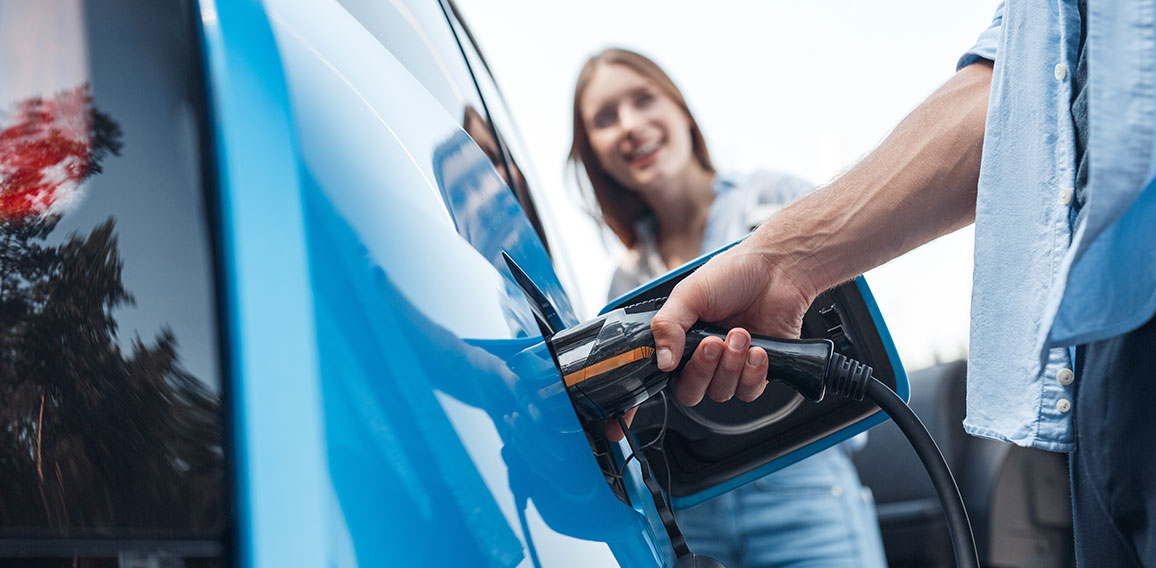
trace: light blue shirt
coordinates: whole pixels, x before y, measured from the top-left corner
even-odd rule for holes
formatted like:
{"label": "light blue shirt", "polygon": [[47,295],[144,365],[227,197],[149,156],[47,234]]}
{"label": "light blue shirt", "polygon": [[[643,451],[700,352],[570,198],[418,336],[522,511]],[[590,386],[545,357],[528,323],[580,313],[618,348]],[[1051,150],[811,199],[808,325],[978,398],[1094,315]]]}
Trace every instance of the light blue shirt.
{"label": "light blue shirt", "polygon": [[[711,252],[744,237],[776,211],[813,188],[812,184],[791,175],[767,170],[759,170],[745,175],[718,173],[712,183],[714,198],[709,209],[700,254]],[[638,239],[621,260],[610,285],[608,299],[612,300],[627,292],[670,271],[659,253],[653,217],[643,217],[634,226]]]}
{"label": "light blue shirt", "polygon": [[[1018,0],[999,4],[992,24],[958,63],[961,68],[981,58],[995,61],[977,198],[974,277],[966,429],[974,434],[1050,450],[1070,451],[1074,444],[1071,411],[1075,389],[1069,347],[1128,332],[1149,320],[1156,311],[1156,144],[1156,27],[1153,0],[1088,1],[1089,166],[1088,197],[1077,228],[1069,225],[1075,175],[1075,134],[1070,109],[1080,33],[1080,16],[1076,0]],[[1150,377],[1119,377],[1123,380],[1154,380]]]}

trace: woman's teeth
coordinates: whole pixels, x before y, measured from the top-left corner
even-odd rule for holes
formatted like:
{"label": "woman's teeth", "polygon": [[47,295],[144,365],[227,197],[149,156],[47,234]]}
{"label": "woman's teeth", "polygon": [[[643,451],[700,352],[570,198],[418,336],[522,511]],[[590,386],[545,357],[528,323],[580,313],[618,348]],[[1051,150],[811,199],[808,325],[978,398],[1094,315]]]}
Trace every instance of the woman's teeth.
{"label": "woman's teeth", "polygon": [[655,151],[659,148],[659,143],[657,142],[651,142],[639,147],[629,154],[629,158],[632,160],[647,156]]}

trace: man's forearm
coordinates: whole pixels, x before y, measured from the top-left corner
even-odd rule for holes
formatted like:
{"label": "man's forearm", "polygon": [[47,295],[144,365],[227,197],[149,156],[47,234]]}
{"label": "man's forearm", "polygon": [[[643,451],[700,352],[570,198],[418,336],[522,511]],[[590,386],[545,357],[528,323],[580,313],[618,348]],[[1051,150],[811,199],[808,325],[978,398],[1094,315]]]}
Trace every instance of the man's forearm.
{"label": "man's forearm", "polygon": [[906,117],[876,149],[835,181],[779,212],[751,238],[777,264],[790,266],[794,272],[805,276],[817,293],[864,272],[933,239],[970,224],[975,218],[976,193],[992,70],[989,63],[977,63],[962,69]]}

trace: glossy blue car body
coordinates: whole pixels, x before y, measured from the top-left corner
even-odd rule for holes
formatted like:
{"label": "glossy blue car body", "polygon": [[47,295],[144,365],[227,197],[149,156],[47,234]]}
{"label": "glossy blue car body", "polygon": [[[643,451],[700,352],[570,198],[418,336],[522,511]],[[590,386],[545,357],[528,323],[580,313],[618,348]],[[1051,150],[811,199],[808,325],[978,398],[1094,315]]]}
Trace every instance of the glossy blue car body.
{"label": "glossy blue car body", "polygon": [[[643,480],[638,463],[575,412],[545,337],[580,321],[554,268],[564,267],[565,247],[550,249],[512,121],[484,61],[451,0],[111,0],[105,3],[57,0],[50,3],[0,2],[0,351],[0,449],[0,567],[204,566],[671,566],[679,539],[664,499]],[[672,500],[675,507],[692,505],[831,445],[883,418],[861,412],[815,440],[787,440],[792,452],[733,465]],[[871,335],[902,395],[907,386],[885,329]],[[880,322],[868,290],[860,283],[859,321]],[[649,295],[686,273],[690,266],[635,292]]]}
{"label": "glossy blue car body", "polygon": [[548,294],[567,323],[577,322],[542,244],[485,155],[403,66],[357,23],[334,7],[276,2],[201,2],[217,151],[236,438],[239,555],[244,566],[364,565],[515,566],[520,564],[657,566],[671,560],[649,516],[618,501],[601,475],[526,301],[499,257],[508,252]]}
{"label": "glossy blue car body", "polygon": [[[220,197],[238,465],[239,554],[243,565],[656,566],[673,563],[672,549],[636,471],[625,480],[634,508],[615,497],[595,462],[528,303],[500,256],[509,253],[554,304],[565,326],[578,322],[544,247],[489,158],[417,78],[361,24],[335,4],[205,1],[201,6],[220,180]],[[793,456],[791,462],[819,450],[818,446]]]}

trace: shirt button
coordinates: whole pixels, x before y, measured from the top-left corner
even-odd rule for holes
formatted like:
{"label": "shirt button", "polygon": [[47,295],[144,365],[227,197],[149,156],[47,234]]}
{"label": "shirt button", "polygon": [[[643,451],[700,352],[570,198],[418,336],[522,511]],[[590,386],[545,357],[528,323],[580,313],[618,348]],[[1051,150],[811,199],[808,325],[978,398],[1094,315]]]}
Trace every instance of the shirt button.
{"label": "shirt button", "polygon": [[1070,204],[1072,199],[1072,190],[1066,187],[1060,189],[1058,197],[1060,202],[1065,205]]}
{"label": "shirt button", "polygon": [[1066,386],[1071,384],[1074,380],[1074,372],[1069,369],[1061,369],[1057,374],[1057,379],[1059,383]]}
{"label": "shirt button", "polygon": [[1071,402],[1067,399],[1060,399],[1057,403],[1057,409],[1062,413],[1067,413],[1071,408]]}
{"label": "shirt button", "polygon": [[1064,80],[1066,78],[1068,69],[1064,63],[1059,63],[1055,65],[1054,72],[1055,78],[1060,81]]}

